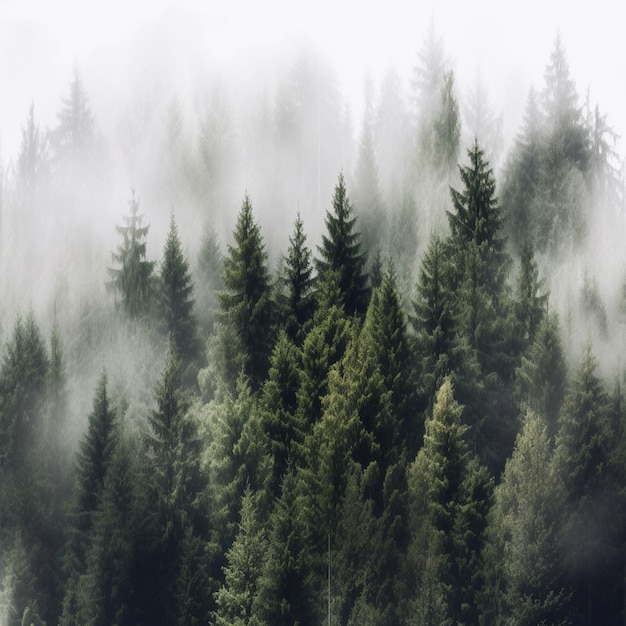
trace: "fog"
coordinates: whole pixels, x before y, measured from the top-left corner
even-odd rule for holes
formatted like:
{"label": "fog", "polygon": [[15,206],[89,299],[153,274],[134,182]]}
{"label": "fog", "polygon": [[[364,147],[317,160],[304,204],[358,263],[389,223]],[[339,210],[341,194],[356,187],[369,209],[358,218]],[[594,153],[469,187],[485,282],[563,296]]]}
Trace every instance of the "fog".
{"label": "fog", "polygon": [[[148,227],[146,257],[159,269],[171,219],[175,220],[192,276],[203,349],[211,346],[217,278],[206,274],[206,246],[215,240],[222,254],[228,250],[243,197],[249,196],[267,250],[270,273],[275,281],[298,213],[303,220],[308,246],[316,257],[339,172],[344,174],[371,269],[375,252],[393,263],[402,304],[411,312],[421,261],[433,234],[448,235],[449,187],[461,188],[457,163],[467,163],[467,149],[477,140],[493,168],[506,225],[511,262],[506,295],[515,293],[524,236],[535,237],[538,268],[551,309],[557,311],[570,378],[590,344],[608,388],[623,379],[622,357],[626,316],[626,170],[626,58],[620,7],[614,3],[525,2],[512,5],[494,0],[363,3],[352,0],[332,3],[172,0],[95,3],[72,0],[0,0],[0,341],[0,362],[17,321],[32,314],[49,349],[52,333],[58,332],[67,369],[67,406],[61,448],[70,460],[84,432],[98,378],[107,370],[111,397],[131,429],[142,429],[154,403],[154,390],[168,351],[164,333],[139,318],[124,317],[110,284],[120,232],[134,200]],[[557,41],[561,42],[578,99],[573,105],[585,130],[585,167],[566,149],[559,170],[543,155],[527,203],[518,162],[534,93],[543,94],[547,69]],[[458,149],[451,164],[419,133],[435,127],[446,104],[458,105]],[[518,234],[507,198],[537,221]],[[423,69],[431,61],[438,74],[432,85]],[[212,402],[199,384],[198,406]],[[210,363],[200,377],[215,374]]]}
{"label": "fog", "polygon": [[[309,6],[278,0],[268,3],[112,2],[94,7],[67,0],[55,3],[3,1],[0,23],[0,78],[4,95],[0,102],[0,151],[4,176],[2,333],[4,337],[17,313],[31,308],[45,326],[53,310],[67,309],[68,335],[86,299],[112,303],[103,295],[111,253],[117,243],[115,228],[126,212],[132,187],[149,224],[148,259],[160,257],[171,211],[176,215],[186,252],[194,265],[204,227],[214,229],[224,250],[244,193],[250,194],[274,266],[285,249],[297,209],[301,211],[311,247],[317,245],[338,171],[344,171],[349,184],[353,183],[365,106],[365,85],[368,80],[374,106],[384,99],[384,86],[392,83],[405,107],[411,109],[411,83],[421,48],[431,29],[442,42],[446,66],[455,72],[455,90],[462,109],[462,145],[472,142],[472,99],[487,106],[493,146],[492,162],[498,174],[521,126],[528,91],[534,84],[539,90],[556,34],[561,37],[578,92],[599,105],[618,134],[625,130],[626,89],[622,88],[626,55],[620,54],[617,9],[608,3],[595,4],[593,10],[564,3],[529,3],[506,6],[497,2],[457,2],[409,3],[396,0],[380,6],[349,2]],[[94,166],[69,175],[80,180],[46,182],[36,203],[41,211],[24,222],[10,200],[30,106],[42,139],[54,130],[75,72],[80,77],[94,123]],[[607,304],[615,303],[615,287],[624,268],[619,240],[605,238],[608,233],[594,227],[589,240],[603,244],[554,268],[553,300],[563,309],[587,271],[595,276]],[[296,72],[305,72],[319,119],[299,121],[307,126],[297,155],[283,138],[266,153],[274,110]],[[378,168],[385,205],[401,202],[392,188],[404,174],[407,147],[379,146]],[[442,215],[421,219],[418,208],[416,265],[432,228],[443,228]],[[219,156],[209,181],[198,146],[203,135]],[[406,270],[406,287],[413,290],[415,266]],[[611,272],[597,272],[597,259],[610,262]]]}

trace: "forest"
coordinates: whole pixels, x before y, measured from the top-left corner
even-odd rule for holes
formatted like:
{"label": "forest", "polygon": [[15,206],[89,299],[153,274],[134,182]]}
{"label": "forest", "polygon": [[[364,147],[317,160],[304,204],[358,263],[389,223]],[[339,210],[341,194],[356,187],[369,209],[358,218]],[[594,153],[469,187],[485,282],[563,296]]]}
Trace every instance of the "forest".
{"label": "forest", "polygon": [[333,625],[386,626],[623,624],[626,619],[626,439],[622,358],[626,312],[624,171],[616,131],[590,95],[579,93],[558,35],[545,62],[544,82],[531,89],[514,139],[505,151],[501,119],[479,77],[470,93],[461,93],[441,39],[432,25],[418,51],[409,85],[390,71],[379,84],[366,79],[360,127],[354,130],[329,63],[309,49],[298,52],[270,85],[239,98],[218,78],[203,87],[195,108],[173,94],[121,102],[118,121],[99,119],[77,63],[59,106],[56,127],[42,128],[34,101],[25,113],[19,152],[0,164],[0,625]]}

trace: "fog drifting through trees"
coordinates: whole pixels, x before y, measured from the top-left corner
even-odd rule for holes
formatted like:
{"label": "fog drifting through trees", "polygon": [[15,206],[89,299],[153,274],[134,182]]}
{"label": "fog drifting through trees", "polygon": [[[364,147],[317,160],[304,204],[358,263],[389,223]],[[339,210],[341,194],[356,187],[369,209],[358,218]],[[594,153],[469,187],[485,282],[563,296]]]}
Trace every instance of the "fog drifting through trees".
{"label": "fog drifting through trees", "polygon": [[179,7],[157,5],[122,20],[119,6],[87,18],[80,10],[68,22],[40,7],[9,8],[2,49],[16,59],[14,68],[0,62],[6,95],[0,117],[0,624],[276,624],[390,624],[614,624],[624,620],[626,444],[623,362],[626,285],[623,101],[606,77],[620,50],[608,54],[602,72],[580,53],[584,34],[614,33],[614,19],[545,10],[544,20],[479,2],[471,16],[453,3],[414,14],[395,1],[381,14],[357,5],[299,13],[281,1],[268,14],[248,4],[210,11],[190,1]]}

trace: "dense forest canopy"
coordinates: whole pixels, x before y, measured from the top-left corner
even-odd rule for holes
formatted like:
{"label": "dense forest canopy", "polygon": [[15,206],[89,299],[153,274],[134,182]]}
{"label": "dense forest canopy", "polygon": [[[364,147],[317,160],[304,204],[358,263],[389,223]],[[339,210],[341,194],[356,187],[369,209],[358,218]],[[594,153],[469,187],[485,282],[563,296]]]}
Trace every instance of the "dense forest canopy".
{"label": "dense forest canopy", "polygon": [[413,48],[408,76],[392,70],[362,80],[362,111],[353,117],[332,60],[304,44],[241,89],[240,76],[212,60],[202,81],[151,90],[131,84],[118,102],[95,86],[99,78],[75,60],[51,125],[41,123],[35,98],[22,113],[18,147],[0,162],[0,624],[298,624],[302,625],[621,624],[626,618],[623,590],[626,573],[626,441],[623,364],[626,287],[624,160],[613,120],[575,78],[564,39],[554,35],[541,79],[522,96],[511,136],[483,71],[468,79],[458,69],[433,19]]}

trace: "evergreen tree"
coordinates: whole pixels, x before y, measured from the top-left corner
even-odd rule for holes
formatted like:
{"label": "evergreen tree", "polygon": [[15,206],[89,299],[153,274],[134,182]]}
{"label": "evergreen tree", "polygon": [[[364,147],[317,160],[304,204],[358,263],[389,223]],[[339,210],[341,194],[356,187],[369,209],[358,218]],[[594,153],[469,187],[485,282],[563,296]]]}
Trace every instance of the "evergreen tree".
{"label": "evergreen tree", "polygon": [[304,438],[304,427],[301,420],[301,414],[297,412],[299,390],[301,379],[301,353],[285,333],[281,331],[273,351],[267,380],[264,384],[261,400],[263,427],[269,438],[270,454],[273,460],[271,494],[278,496],[281,483],[289,465],[294,464],[302,455],[302,446]]}
{"label": "evergreen tree", "polygon": [[444,72],[441,90],[439,113],[434,122],[434,164],[444,175],[448,180],[457,164],[460,145],[460,115],[458,103],[454,91],[454,75],[452,71]]}
{"label": "evergreen tree", "polygon": [[282,495],[277,502],[270,518],[269,527],[269,542],[262,573],[258,585],[258,592],[254,602],[251,623],[267,626],[275,624],[296,624],[306,626],[320,623],[321,618],[317,593],[312,581],[313,563],[312,548],[307,530],[309,526],[304,518],[308,511],[298,490],[298,482],[293,473],[289,471],[282,486]]}
{"label": "evergreen tree", "polygon": [[340,172],[335,189],[333,199],[333,212],[327,211],[325,221],[327,234],[322,235],[322,245],[317,247],[320,256],[316,261],[317,271],[323,281],[327,276],[329,272],[337,272],[338,287],[343,295],[346,314],[365,314],[368,302],[367,276],[364,271],[366,255],[361,249],[360,234],[354,230],[357,218],[353,216],[352,207],[347,194],[343,174]]}
{"label": "evergreen tree", "polygon": [[88,100],[78,68],[75,66],[68,96],[63,98],[61,110],[58,115],[58,126],[53,132],[53,139],[57,158],[65,158],[69,157],[76,158],[84,157],[86,149],[90,147],[95,137],[95,124]]}
{"label": "evergreen tree", "polygon": [[143,215],[139,214],[139,203],[135,196],[134,190],[132,190],[130,202],[130,214],[124,217],[125,226],[116,226],[116,230],[122,238],[122,243],[117,246],[116,252],[112,253],[112,259],[119,267],[108,269],[111,280],[107,286],[120,297],[122,308],[131,319],[139,318],[149,313],[152,307],[153,291],[153,274],[155,262],[146,261],[146,243],[145,239],[149,230],[149,225],[143,225]]}
{"label": "evergreen tree", "polygon": [[192,299],[193,287],[188,262],[184,256],[173,213],[170,222],[170,226],[161,263],[160,282],[160,309],[164,318],[166,330],[171,337],[178,353],[183,362],[188,363],[193,362],[199,354],[199,348],[196,319],[193,312],[194,300]]}
{"label": "evergreen tree", "polygon": [[313,268],[311,262],[311,252],[306,245],[306,236],[303,223],[298,212],[294,225],[294,233],[289,239],[290,243],[286,259],[284,282],[286,290],[284,307],[285,325],[288,336],[298,345],[302,345],[312,320],[315,304],[313,289]]}
{"label": "evergreen tree", "polygon": [[35,120],[34,101],[30,105],[26,126],[22,128],[22,140],[17,160],[17,169],[19,192],[24,201],[30,201],[35,197],[48,167],[48,143],[38,124]]}
{"label": "evergreen tree", "polygon": [[365,250],[371,250],[384,243],[383,237],[386,229],[384,212],[379,184],[374,142],[373,127],[373,87],[371,78],[367,78],[365,86],[365,103],[362,126],[354,179],[353,202],[356,213],[359,217],[359,222],[361,230],[361,241]]}
{"label": "evergreen tree", "polygon": [[615,432],[610,419],[609,401],[602,384],[595,372],[597,364],[588,347],[566,395],[559,416],[559,427],[556,438],[556,463],[559,476],[564,483],[566,496],[563,527],[564,563],[567,572],[566,581],[572,591],[573,622],[584,624],[613,623],[621,613],[622,606],[615,589],[620,588],[624,565],[622,556],[613,549],[620,535],[619,518],[615,513],[617,508],[615,468],[612,463],[616,442]]}
{"label": "evergreen tree", "polygon": [[[270,296],[269,273],[267,267],[267,256],[259,227],[254,220],[250,199],[246,196],[243,201],[234,232],[235,245],[228,245],[228,254],[224,261],[224,280],[225,290],[217,295],[220,305],[220,320],[222,324],[233,329],[239,343],[241,354],[243,371],[250,378],[254,389],[258,388],[267,373],[272,335],[270,326],[272,321],[272,304]],[[227,368],[233,384],[239,373],[236,363],[228,363]]]}
{"label": "evergreen tree", "polygon": [[224,288],[223,282],[224,260],[215,232],[207,227],[204,232],[198,256],[195,284],[196,302],[196,312],[199,324],[205,337],[213,333],[218,305],[216,294]]}
{"label": "evergreen tree", "polygon": [[454,211],[447,213],[451,234],[452,249],[463,253],[472,242],[477,248],[481,262],[479,279],[490,297],[496,299],[500,297],[506,276],[509,261],[505,249],[505,239],[502,233],[502,213],[495,195],[495,180],[493,172],[485,158],[483,151],[476,141],[468,153],[470,164],[459,168],[463,190],[450,189]]}
{"label": "evergreen tree", "polygon": [[561,334],[558,316],[555,312],[547,311],[543,317],[537,329],[534,340],[521,360],[520,366],[516,369],[515,392],[522,411],[530,410],[542,416],[546,423],[549,437],[553,439],[557,429],[557,420],[566,388],[567,369],[561,339]]}
{"label": "evergreen tree", "polygon": [[393,268],[389,268],[383,276],[381,285],[373,293],[368,310],[363,330],[363,340],[383,377],[385,387],[390,396],[389,400],[394,419],[397,420],[399,439],[396,444],[402,448],[406,448],[411,456],[417,452],[422,429],[417,417],[418,407],[417,398],[414,390],[415,384],[412,357],[410,349],[406,319],[400,301]]}
{"label": "evergreen tree", "polygon": [[548,293],[541,293],[545,281],[539,278],[539,274],[532,244],[526,242],[520,250],[520,271],[517,282],[516,307],[516,315],[521,328],[523,340],[529,345],[533,342],[537,329],[545,312],[548,297]]}
{"label": "evergreen tree", "polygon": [[553,463],[552,447],[545,423],[541,417],[529,411],[526,415],[523,428],[517,438],[513,455],[507,463],[501,483],[496,490],[495,504],[490,520],[488,545],[485,551],[487,556],[488,582],[483,601],[485,623],[523,625],[532,626],[538,624],[566,624],[569,598],[563,582],[559,545],[559,520],[564,504],[564,489]]}
{"label": "evergreen tree", "polygon": [[428,615],[436,608],[441,617],[443,609],[455,624],[465,615],[475,615],[477,577],[482,569],[480,556],[485,519],[490,503],[490,480],[486,471],[475,462],[470,462],[463,436],[468,427],[461,423],[462,407],[454,400],[451,380],[447,377],[438,392],[431,419],[426,420],[424,443],[408,472],[412,538],[411,557],[418,581],[417,600],[420,613],[428,607]]}
{"label": "evergreen tree", "polygon": [[255,496],[248,488],[242,497],[240,520],[236,538],[226,555],[227,565],[224,569],[224,582],[215,597],[217,608],[215,615],[215,625],[220,626],[245,626],[251,623],[252,611],[257,594],[260,580],[268,550],[268,541],[266,529],[262,525],[256,510]]}
{"label": "evergreen tree", "polygon": [[200,525],[200,515],[197,509],[198,495],[204,487],[200,467],[200,446],[196,424],[188,411],[188,398],[181,392],[180,365],[174,343],[171,339],[168,354],[162,376],[155,393],[157,406],[148,419],[150,429],[145,438],[149,459],[149,492],[153,505],[155,541],[154,549],[155,569],[152,574],[158,593],[158,599],[153,607],[155,615],[167,616],[168,621],[177,621],[180,608],[177,601],[176,579],[180,571],[180,561],[185,534],[188,529],[197,533]]}
{"label": "evergreen tree", "polygon": [[5,347],[0,373],[0,467],[8,465],[18,469],[26,452],[33,449],[42,423],[42,412],[45,404],[47,375],[49,367],[49,359],[41,333],[31,313],[24,321],[20,316],[16,321],[11,337]]}

